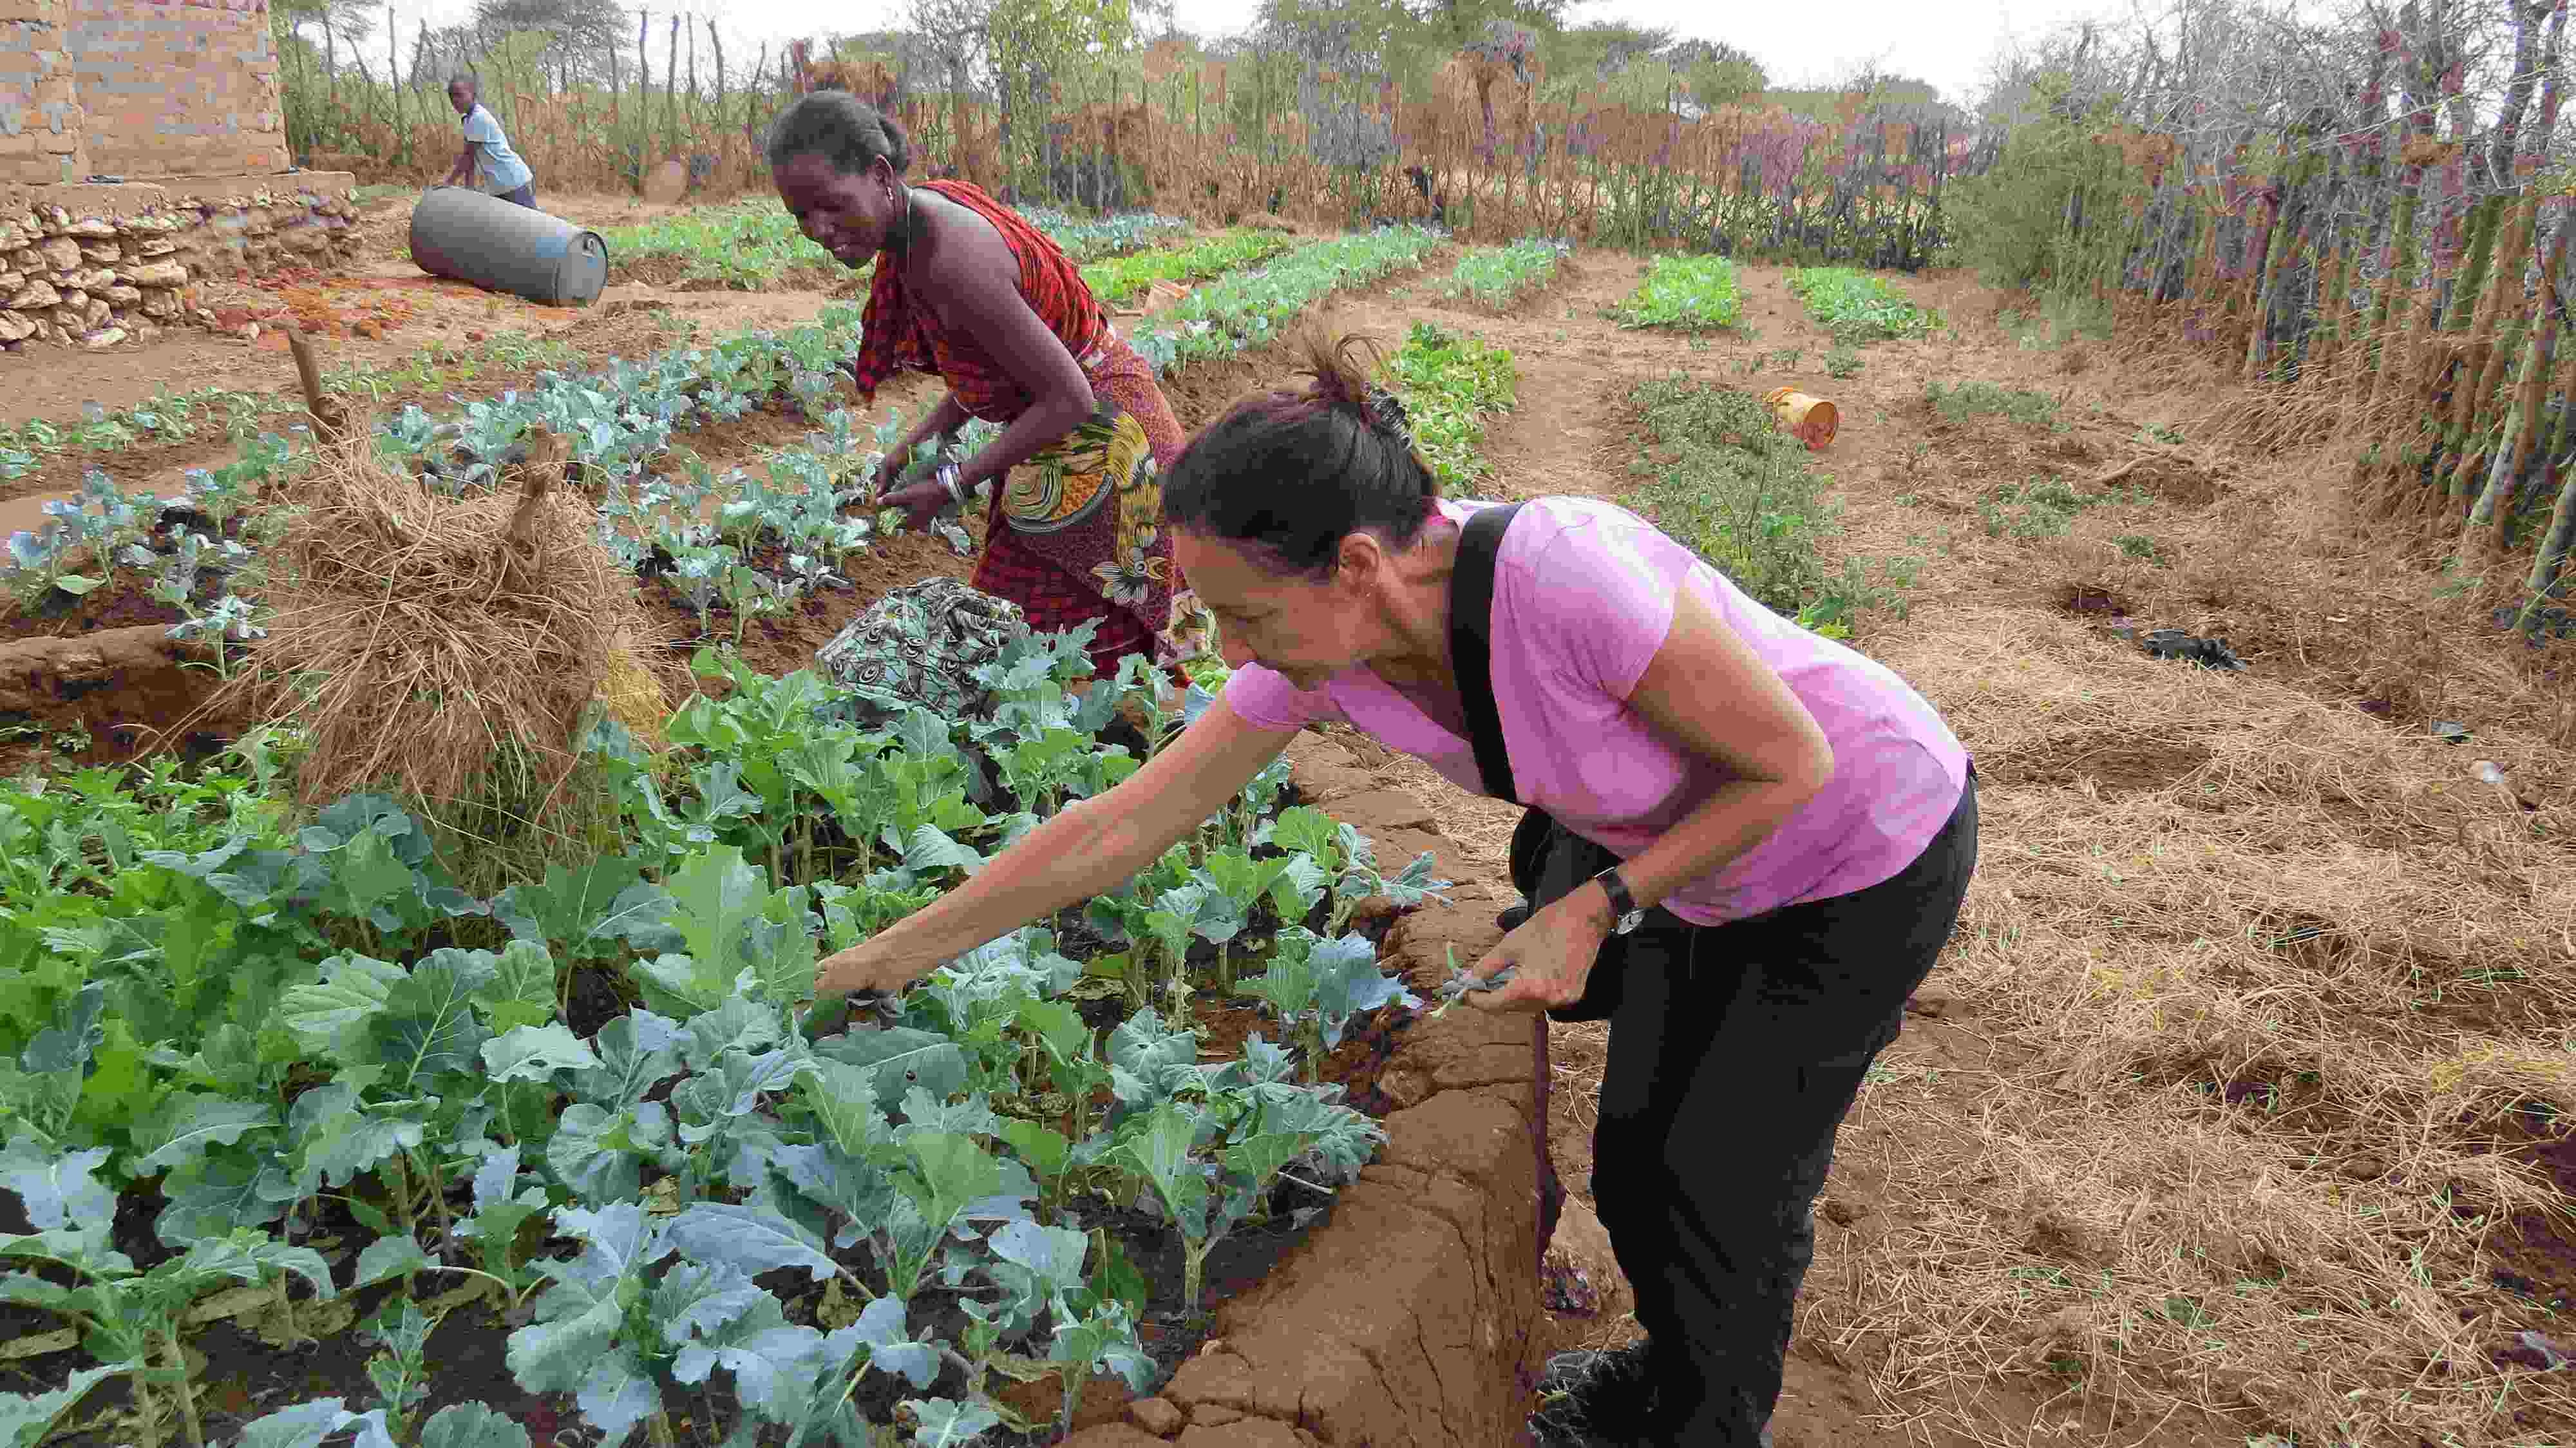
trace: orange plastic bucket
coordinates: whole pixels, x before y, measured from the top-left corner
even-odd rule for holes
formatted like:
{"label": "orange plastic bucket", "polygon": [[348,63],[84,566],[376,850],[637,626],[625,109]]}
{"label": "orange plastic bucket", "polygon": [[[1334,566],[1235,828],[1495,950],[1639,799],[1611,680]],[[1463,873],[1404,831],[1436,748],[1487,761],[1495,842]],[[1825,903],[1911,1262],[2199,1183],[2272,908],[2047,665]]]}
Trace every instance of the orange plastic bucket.
{"label": "orange plastic bucket", "polygon": [[1838,409],[1833,402],[1800,392],[1790,387],[1780,387],[1766,394],[1765,399],[1783,428],[1806,443],[1810,450],[1820,450],[1830,445],[1838,429]]}

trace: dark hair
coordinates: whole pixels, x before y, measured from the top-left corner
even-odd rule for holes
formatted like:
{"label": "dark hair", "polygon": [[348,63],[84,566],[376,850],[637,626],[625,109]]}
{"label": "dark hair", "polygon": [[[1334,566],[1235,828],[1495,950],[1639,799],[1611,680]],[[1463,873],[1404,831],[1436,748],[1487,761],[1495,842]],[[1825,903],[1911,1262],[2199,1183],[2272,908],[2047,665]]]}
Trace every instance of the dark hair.
{"label": "dark hair", "polygon": [[908,137],[897,121],[841,89],[810,92],[787,107],[772,125],[765,146],[767,162],[774,171],[807,154],[821,154],[841,176],[858,174],[883,158],[898,177],[907,172],[912,158]]}
{"label": "dark hair", "polygon": [[479,91],[479,75],[470,68],[460,70],[452,74],[445,84],[450,88],[460,86]]}
{"label": "dark hair", "polygon": [[1353,532],[1370,531],[1399,552],[1413,545],[1439,492],[1438,483],[1415,449],[1401,402],[1372,383],[1354,353],[1376,345],[1361,337],[1332,338],[1311,328],[1290,344],[1311,384],[1245,398],[1192,439],[1164,476],[1161,510],[1167,524],[1242,547],[1276,573],[1322,579],[1336,572],[1338,545]]}

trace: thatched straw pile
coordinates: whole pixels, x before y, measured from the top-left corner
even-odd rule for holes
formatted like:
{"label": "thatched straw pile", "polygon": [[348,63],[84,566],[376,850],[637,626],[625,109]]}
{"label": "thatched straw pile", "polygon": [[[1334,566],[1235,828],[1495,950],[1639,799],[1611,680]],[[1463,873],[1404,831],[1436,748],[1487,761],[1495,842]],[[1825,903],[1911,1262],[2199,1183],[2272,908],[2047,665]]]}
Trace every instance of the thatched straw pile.
{"label": "thatched straw pile", "polygon": [[563,797],[577,764],[576,735],[593,700],[650,743],[667,710],[660,684],[642,660],[660,654],[656,625],[636,601],[632,579],[593,537],[593,511],[562,485],[567,448],[551,436],[534,436],[516,488],[461,500],[444,496],[378,456],[366,431],[316,408],[324,441],[314,465],[279,499],[292,511],[281,541],[270,551],[269,628],[255,668],[230,682],[215,707],[239,702],[304,729],[309,747],[297,771],[297,800],[310,808],[364,789],[390,792],[444,831],[471,844],[533,843],[541,853],[585,833],[585,811]]}

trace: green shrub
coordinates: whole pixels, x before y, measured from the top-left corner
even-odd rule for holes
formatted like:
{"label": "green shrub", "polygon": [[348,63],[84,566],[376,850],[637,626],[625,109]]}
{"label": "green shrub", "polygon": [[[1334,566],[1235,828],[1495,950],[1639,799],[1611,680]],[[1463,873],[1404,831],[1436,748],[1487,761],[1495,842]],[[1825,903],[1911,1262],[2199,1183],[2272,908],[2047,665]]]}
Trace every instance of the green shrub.
{"label": "green shrub", "polygon": [[1954,182],[1945,195],[1945,211],[1952,227],[1951,260],[1974,269],[1983,281],[2003,289],[2072,290],[2108,273],[2125,256],[2127,202],[2141,190],[2141,182],[2116,149],[2091,140],[2112,118],[2107,114],[2074,118],[2049,112],[2056,97],[2043,88],[2028,114],[2016,118],[1997,163],[1983,174]]}

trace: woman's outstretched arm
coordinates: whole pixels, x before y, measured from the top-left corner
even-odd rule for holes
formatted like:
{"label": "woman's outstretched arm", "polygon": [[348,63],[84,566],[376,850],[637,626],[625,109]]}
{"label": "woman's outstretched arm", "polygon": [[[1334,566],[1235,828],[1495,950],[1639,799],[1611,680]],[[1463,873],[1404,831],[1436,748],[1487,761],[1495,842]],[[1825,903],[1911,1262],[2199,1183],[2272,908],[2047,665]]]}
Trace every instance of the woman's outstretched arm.
{"label": "woman's outstretched arm", "polygon": [[1131,879],[1227,804],[1282,752],[1295,732],[1266,730],[1247,722],[1221,698],[1135,774],[1101,795],[1073,803],[987,863],[969,882],[862,943],[828,957],[818,966],[817,993],[899,990],[948,960]]}

